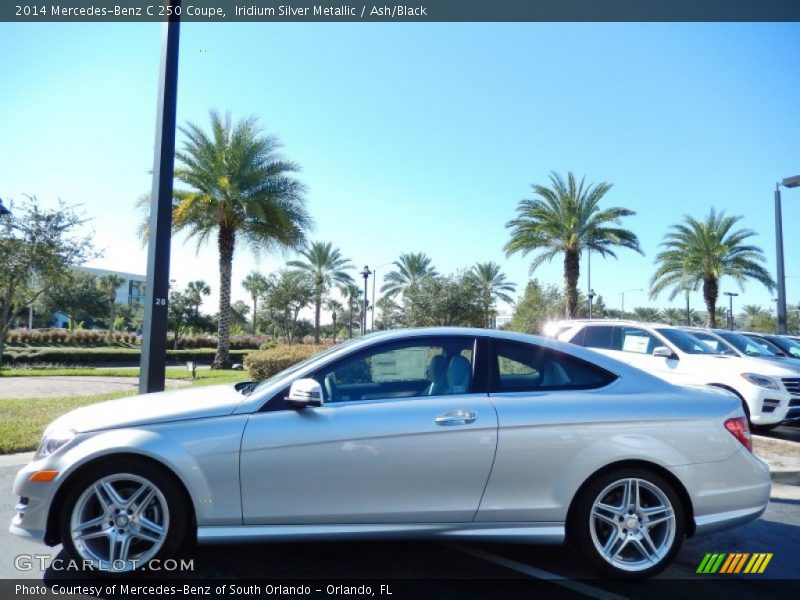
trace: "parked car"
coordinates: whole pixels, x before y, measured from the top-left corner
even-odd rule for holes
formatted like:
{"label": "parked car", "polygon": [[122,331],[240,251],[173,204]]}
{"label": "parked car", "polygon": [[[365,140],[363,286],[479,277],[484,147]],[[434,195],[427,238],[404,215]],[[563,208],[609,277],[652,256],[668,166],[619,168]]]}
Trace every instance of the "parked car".
{"label": "parked car", "polygon": [[524,334],[455,328],[382,332],[336,346],[261,383],[186,389],[122,399],[83,407],[58,418],[46,430],[35,459],[18,473],[13,489],[20,497],[10,531],[63,546],[70,556],[109,573],[128,572],[173,554],[185,539],[197,538],[198,543],[415,537],[484,541],[560,544],[568,535],[595,566],[614,577],[645,577],[660,571],[675,558],[684,537],[747,523],[764,512],[771,491],[768,467],[751,453],[750,431],[740,403],[730,394],[706,388],[681,388],[589,349]]}
{"label": "parked car", "polygon": [[767,334],[745,332],[742,334],[763,346],[771,349],[788,357],[796,359],[800,359],[800,343],[794,341],[783,336]]}
{"label": "parked car", "polygon": [[707,344],[715,351],[733,356],[739,356],[752,359],[769,361],[773,364],[779,364],[793,368],[800,369],[800,359],[791,358],[780,352],[776,348],[763,345],[739,332],[722,329],[710,329],[697,327],[679,326],[681,330],[691,334]]}
{"label": "parked car", "polygon": [[739,397],[753,428],[768,429],[779,425],[791,416],[788,410],[795,408],[793,402],[800,386],[800,370],[776,363],[754,362],[744,358],[720,354],[695,337],[674,326],[623,320],[577,320],[558,322],[552,329],[561,329],[558,339],[593,349],[676,384],[709,385],[727,390]]}

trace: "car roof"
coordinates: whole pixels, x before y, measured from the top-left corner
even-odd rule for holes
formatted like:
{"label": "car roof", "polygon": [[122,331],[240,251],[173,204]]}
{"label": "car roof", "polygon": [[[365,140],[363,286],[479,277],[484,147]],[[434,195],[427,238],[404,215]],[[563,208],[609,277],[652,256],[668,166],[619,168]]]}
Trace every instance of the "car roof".
{"label": "car roof", "polygon": [[604,318],[602,319],[580,319],[560,320],[553,323],[556,325],[569,325],[573,324],[578,325],[582,324],[601,325],[628,325],[643,326],[655,328],[660,328],[679,329],[679,327],[664,323],[652,322],[644,322],[631,319],[610,319]]}

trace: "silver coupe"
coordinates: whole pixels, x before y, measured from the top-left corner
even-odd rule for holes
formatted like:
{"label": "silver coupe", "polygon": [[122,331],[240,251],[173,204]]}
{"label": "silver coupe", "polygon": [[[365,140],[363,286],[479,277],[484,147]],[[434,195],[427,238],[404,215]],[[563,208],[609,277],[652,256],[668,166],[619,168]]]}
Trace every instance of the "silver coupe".
{"label": "silver coupe", "polygon": [[20,471],[13,486],[19,498],[10,532],[64,547],[75,560],[101,571],[126,574],[173,555],[183,543],[415,538],[560,544],[569,539],[599,570],[617,577],[645,577],[660,571],[675,557],[685,537],[738,525],[759,518],[769,501],[770,479],[767,466],[752,454],[749,428],[739,400],[724,392],[674,385],[591,350],[534,336],[489,330],[440,328],[383,332],[338,345],[263,382],[170,391],[95,404],[65,414],[47,427],[35,459]]}

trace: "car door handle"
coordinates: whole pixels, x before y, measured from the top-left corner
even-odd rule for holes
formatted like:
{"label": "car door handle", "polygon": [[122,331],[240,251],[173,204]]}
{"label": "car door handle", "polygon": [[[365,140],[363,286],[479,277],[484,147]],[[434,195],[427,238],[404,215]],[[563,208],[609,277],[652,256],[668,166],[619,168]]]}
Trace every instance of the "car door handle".
{"label": "car door handle", "polygon": [[477,418],[477,413],[474,411],[466,409],[459,409],[459,410],[448,412],[438,416],[434,419],[437,425],[447,426],[469,424],[474,422]]}

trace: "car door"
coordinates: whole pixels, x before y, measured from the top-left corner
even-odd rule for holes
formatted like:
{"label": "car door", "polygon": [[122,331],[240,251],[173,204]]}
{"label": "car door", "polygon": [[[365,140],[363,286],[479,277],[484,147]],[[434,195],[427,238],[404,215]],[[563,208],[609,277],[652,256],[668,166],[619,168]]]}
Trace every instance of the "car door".
{"label": "car door", "polygon": [[303,524],[431,522],[467,522],[473,520],[488,478],[496,448],[497,417],[488,395],[483,369],[476,369],[476,339],[455,336],[417,339],[386,343],[343,357],[318,370],[313,376],[323,386],[324,406],[294,410],[287,407],[255,413],[246,426],[242,440],[240,468],[244,524]]}
{"label": "car door", "polygon": [[571,498],[560,484],[564,473],[573,465],[575,460],[590,444],[590,439],[605,437],[625,419],[641,418],[618,398],[597,395],[599,390],[613,384],[617,376],[597,366],[567,354],[536,345],[507,340],[493,340],[490,365],[490,395],[497,411],[499,424],[497,453],[492,471],[476,520],[484,522],[510,521],[556,523],[564,521]]}

